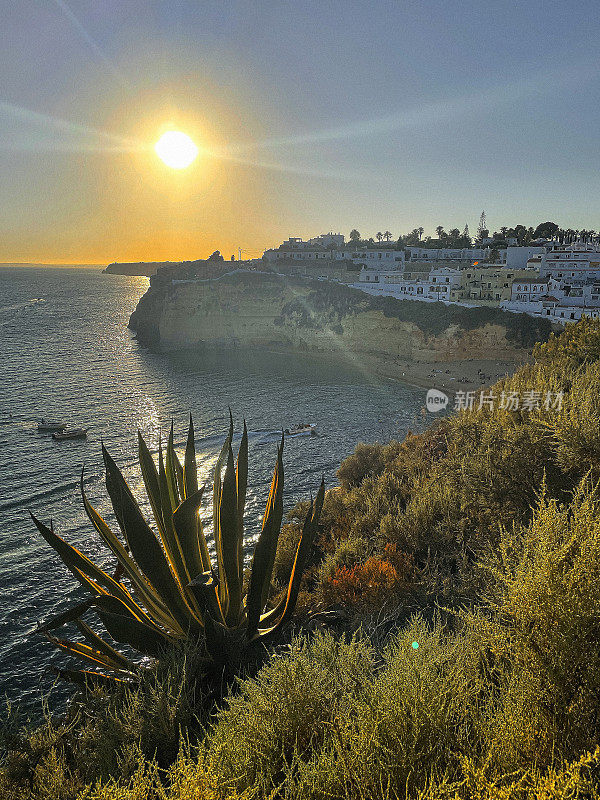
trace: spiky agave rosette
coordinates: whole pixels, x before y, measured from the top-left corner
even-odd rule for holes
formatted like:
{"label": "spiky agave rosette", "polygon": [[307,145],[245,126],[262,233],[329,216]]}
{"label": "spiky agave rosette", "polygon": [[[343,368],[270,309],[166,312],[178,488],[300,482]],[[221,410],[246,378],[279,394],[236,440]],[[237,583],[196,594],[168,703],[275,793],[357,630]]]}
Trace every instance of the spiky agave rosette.
{"label": "spiky agave rosette", "polygon": [[[274,562],[283,514],[283,442],[282,438],[261,528],[246,585],[244,581],[243,529],[248,470],[248,436],[245,422],[236,464],[232,449],[233,421],[230,413],[229,431],[213,472],[213,530],[217,569],[212,563],[199,512],[205,487],[198,488],[193,424],[191,415],[183,465],[175,452],[172,425],[165,453],[159,444],[158,467],[138,431],[139,463],[157,534],[146,521],[133,494],[106,448],[102,447],[108,493],[124,542],[87,500],[81,475],[81,492],[86,513],[100,537],[117,560],[117,570],[112,577],[66,541],[32,515],[36,527],[80,583],[90,591],[92,597],[37,627],[56,647],[91,664],[97,670],[59,670],[61,676],[80,683],[90,679],[102,681],[127,679],[140,668],[96,633],[81,617],[92,607],[112,639],[156,660],[177,641],[203,637],[209,657],[217,662],[224,659],[232,641],[249,644],[273,634],[289,620],[296,605],[302,574],[310,552],[324,500],[324,480],[306,517],[286,591],[279,603],[268,609]],[[50,633],[66,623],[75,623],[86,642],[64,640]]]}

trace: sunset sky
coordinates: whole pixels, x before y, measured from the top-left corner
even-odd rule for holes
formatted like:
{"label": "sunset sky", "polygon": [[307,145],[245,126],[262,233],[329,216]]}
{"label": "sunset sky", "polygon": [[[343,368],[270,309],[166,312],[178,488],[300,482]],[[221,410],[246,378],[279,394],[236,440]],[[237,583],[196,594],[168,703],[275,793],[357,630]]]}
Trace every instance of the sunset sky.
{"label": "sunset sky", "polygon": [[[436,225],[475,229],[481,210],[485,208],[490,228],[554,220],[563,225],[599,229],[597,164],[600,125],[599,20],[597,1],[434,0],[282,2],[99,0],[0,0],[0,262],[94,262],[201,258],[218,248],[227,258],[240,247],[250,257],[290,236],[306,237],[330,230],[347,233],[356,226],[365,237],[387,228],[396,236],[421,225],[432,235]],[[196,142],[200,154],[187,169],[173,170],[158,159],[153,146],[165,130],[182,130]]]}

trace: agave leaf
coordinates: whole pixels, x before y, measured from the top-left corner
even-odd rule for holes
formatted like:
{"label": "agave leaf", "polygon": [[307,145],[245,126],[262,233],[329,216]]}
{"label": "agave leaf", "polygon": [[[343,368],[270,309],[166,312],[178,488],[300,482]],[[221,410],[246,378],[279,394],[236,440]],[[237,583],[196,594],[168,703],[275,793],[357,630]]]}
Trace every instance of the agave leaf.
{"label": "agave leaf", "polygon": [[239,558],[239,529],[237,491],[233,452],[230,444],[228,451],[227,465],[221,491],[219,510],[219,535],[221,542],[224,574],[227,587],[228,604],[225,619],[227,625],[235,626],[240,623],[242,583],[240,579]]}
{"label": "agave leaf", "polygon": [[[163,625],[177,634],[183,634],[183,630],[162,601],[156,591],[138,569],[134,561],[104,520],[88,501],[84,491],[82,481],[81,490],[85,510],[90,520],[105,543],[117,558],[125,573],[130,580],[136,592],[150,613]],[[152,619],[140,608],[136,616],[151,624]]]}
{"label": "agave leaf", "polygon": [[260,614],[266,603],[270,584],[275,554],[283,516],[283,464],[282,457],[283,439],[278,449],[277,460],[263,521],[262,529],[255,547],[252,563],[247,600],[248,634],[251,639],[258,627]]}
{"label": "agave leaf", "polygon": [[191,495],[179,505],[173,516],[173,523],[176,536],[181,548],[187,571],[190,576],[195,576],[210,569],[210,558],[207,545],[201,527],[201,522],[198,514],[204,490],[203,488]]}
{"label": "agave leaf", "polygon": [[302,575],[311,550],[324,500],[325,489],[324,480],[322,480],[317,496],[306,517],[300,541],[296,551],[296,555],[288,587],[287,595],[281,616],[277,622],[269,629],[262,629],[258,630],[258,636],[262,637],[274,632],[286,623],[293,613],[296,603],[300,587]]}
{"label": "agave leaf", "polygon": [[219,517],[222,482],[222,478],[221,473],[230,449],[233,437],[233,419],[230,409],[229,413],[230,421],[228,434],[214,468],[213,493],[213,531],[217,560],[217,564],[219,583],[219,597],[221,608],[225,614],[228,607],[228,594],[223,561],[223,551],[219,525]]}
{"label": "agave leaf", "polygon": [[183,595],[182,589],[175,576],[164,552],[154,534],[146,522],[139,507],[121,473],[104,446],[103,453],[106,469],[106,484],[118,522],[124,534],[134,559],[166,607],[184,630],[197,622]]}
{"label": "agave leaf", "polygon": [[116,663],[120,664],[121,669],[126,670],[136,670],[136,665],[112,647],[93,631],[93,629],[82,620],[78,619],[76,624],[80,632],[86,639],[91,646],[97,651],[105,655]]}
{"label": "agave leaf", "polygon": [[165,462],[167,484],[171,506],[171,510],[173,513],[180,503],[182,498],[180,498],[179,493],[175,451],[174,446],[173,421],[172,421],[167,443]]}
{"label": "agave leaf", "polygon": [[202,608],[205,625],[205,641],[206,647],[213,661],[218,663],[222,661],[226,650],[228,632],[232,629],[226,627],[218,596],[218,584],[211,572],[206,572],[191,581],[190,588],[196,596]]}
{"label": "agave leaf", "polygon": [[175,450],[173,452],[175,468],[176,471],[178,490],[180,502],[185,499],[185,492],[184,475],[183,466]]}
{"label": "agave leaf", "polygon": [[46,635],[49,641],[55,646],[63,651],[93,664],[110,670],[121,671],[121,666],[116,661],[86,644],[75,642],[57,638],[47,633]]}
{"label": "agave leaf", "polygon": [[80,581],[82,574],[86,579],[83,584],[90,588],[90,577],[94,586],[93,593],[97,593],[95,587],[99,586],[120,599],[134,614],[138,611],[143,614],[129,593],[123,585],[115,581],[109,575],[99,568],[78,550],[70,545],[35,517],[31,514],[33,521],[45,540],[58,554],[63,562]]}
{"label": "agave leaf", "polygon": [[55,629],[67,623],[77,621],[80,616],[93,606],[96,598],[91,598],[83,602],[74,606],[67,610],[48,619],[43,623],[38,626],[33,633],[45,633]]}
{"label": "agave leaf", "polygon": [[130,617],[126,617],[103,609],[98,607],[97,613],[111,637],[116,641],[129,645],[140,652],[158,659],[171,644],[172,640],[164,634],[160,633],[158,630]]}
{"label": "agave leaf", "polygon": [[[172,571],[176,577],[181,593],[185,596],[184,589],[191,577],[186,568],[182,550],[175,531],[173,520],[173,515],[176,508],[172,509],[172,493],[166,471],[165,461],[163,457],[162,446],[159,445],[159,482],[161,493],[161,499],[163,511],[163,532],[161,538],[164,549]],[[168,453],[166,463],[170,463]],[[174,502],[179,502],[177,497]]]}
{"label": "agave leaf", "polygon": [[243,547],[244,531],[244,512],[247,492],[248,472],[248,435],[246,423],[244,419],[242,437],[238,454],[236,476],[236,481],[238,513],[238,554],[239,576],[240,584],[243,585],[244,561]]}
{"label": "agave leaf", "polygon": [[105,674],[83,670],[63,669],[52,667],[53,671],[62,679],[73,683],[85,689],[95,685],[102,686],[106,688],[113,688],[118,684],[134,685],[139,682],[136,680],[125,680],[121,677],[105,675]]}
{"label": "agave leaf", "polygon": [[[199,575],[189,584],[189,588],[195,596],[202,611],[204,621],[206,627],[206,621],[209,616],[212,620],[224,624],[225,620],[219,601],[218,590],[219,584],[211,571],[206,571]],[[208,630],[206,634],[208,637]]]}
{"label": "agave leaf", "polygon": [[[283,433],[278,450],[276,468],[278,472],[278,477],[276,489],[272,496],[269,497],[265,513],[265,517],[271,517],[269,523],[272,527],[273,542],[269,552],[269,557],[266,574],[266,579],[263,584],[261,600],[263,609],[267,602],[270,589],[272,575],[283,516],[283,499],[284,477],[283,458],[284,436]],[[270,490],[273,491],[273,484]]]}
{"label": "agave leaf", "polygon": [[152,510],[154,518],[160,532],[163,527],[163,513],[159,480],[157,467],[147,445],[142,436],[140,431],[138,431],[138,453],[142,476],[145,486],[146,491]]}
{"label": "agave leaf", "polygon": [[[91,579],[78,569],[74,568],[69,568],[72,573],[81,584],[83,586],[88,589],[92,595],[96,596],[99,595],[107,595],[108,593],[106,589]],[[136,601],[132,599],[134,605]]]}
{"label": "agave leaf", "polygon": [[185,496],[186,498],[190,497],[198,491],[198,482],[195,450],[194,429],[191,413],[190,419],[184,461],[183,477]]}

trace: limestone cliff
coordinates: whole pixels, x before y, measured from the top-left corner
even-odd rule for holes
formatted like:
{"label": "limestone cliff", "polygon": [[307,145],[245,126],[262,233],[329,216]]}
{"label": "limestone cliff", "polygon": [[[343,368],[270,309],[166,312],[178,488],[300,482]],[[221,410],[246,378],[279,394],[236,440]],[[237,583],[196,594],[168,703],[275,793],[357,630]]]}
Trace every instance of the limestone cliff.
{"label": "limestone cliff", "polygon": [[488,308],[466,308],[458,306],[374,297],[340,284],[257,273],[239,273],[223,274],[217,279],[185,283],[153,282],[131,317],[130,324],[144,343],[167,351],[204,346],[253,346],[304,351],[338,353],[364,361],[366,357],[385,361],[398,358],[440,361],[499,358],[518,359],[537,341],[546,339],[551,329],[548,321]]}

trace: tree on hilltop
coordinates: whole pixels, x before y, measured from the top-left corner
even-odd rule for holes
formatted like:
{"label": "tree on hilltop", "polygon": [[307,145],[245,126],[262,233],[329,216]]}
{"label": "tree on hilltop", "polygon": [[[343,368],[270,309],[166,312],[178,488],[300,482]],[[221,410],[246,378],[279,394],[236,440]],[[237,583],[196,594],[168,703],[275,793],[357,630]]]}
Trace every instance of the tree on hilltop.
{"label": "tree on hilltop", "polygon": [[554,237],[559,230],[559,226],[553,222],[548,221],[538,225],[533,234],[533,239],[539,238],[543,238],[550,239]]}
{"label": "tree on hilltop", "polygon": [[414,229],[404,237],[404,241],[405,245],[411,246],[415,246],[419,244],[420,240],[419,229]]}

